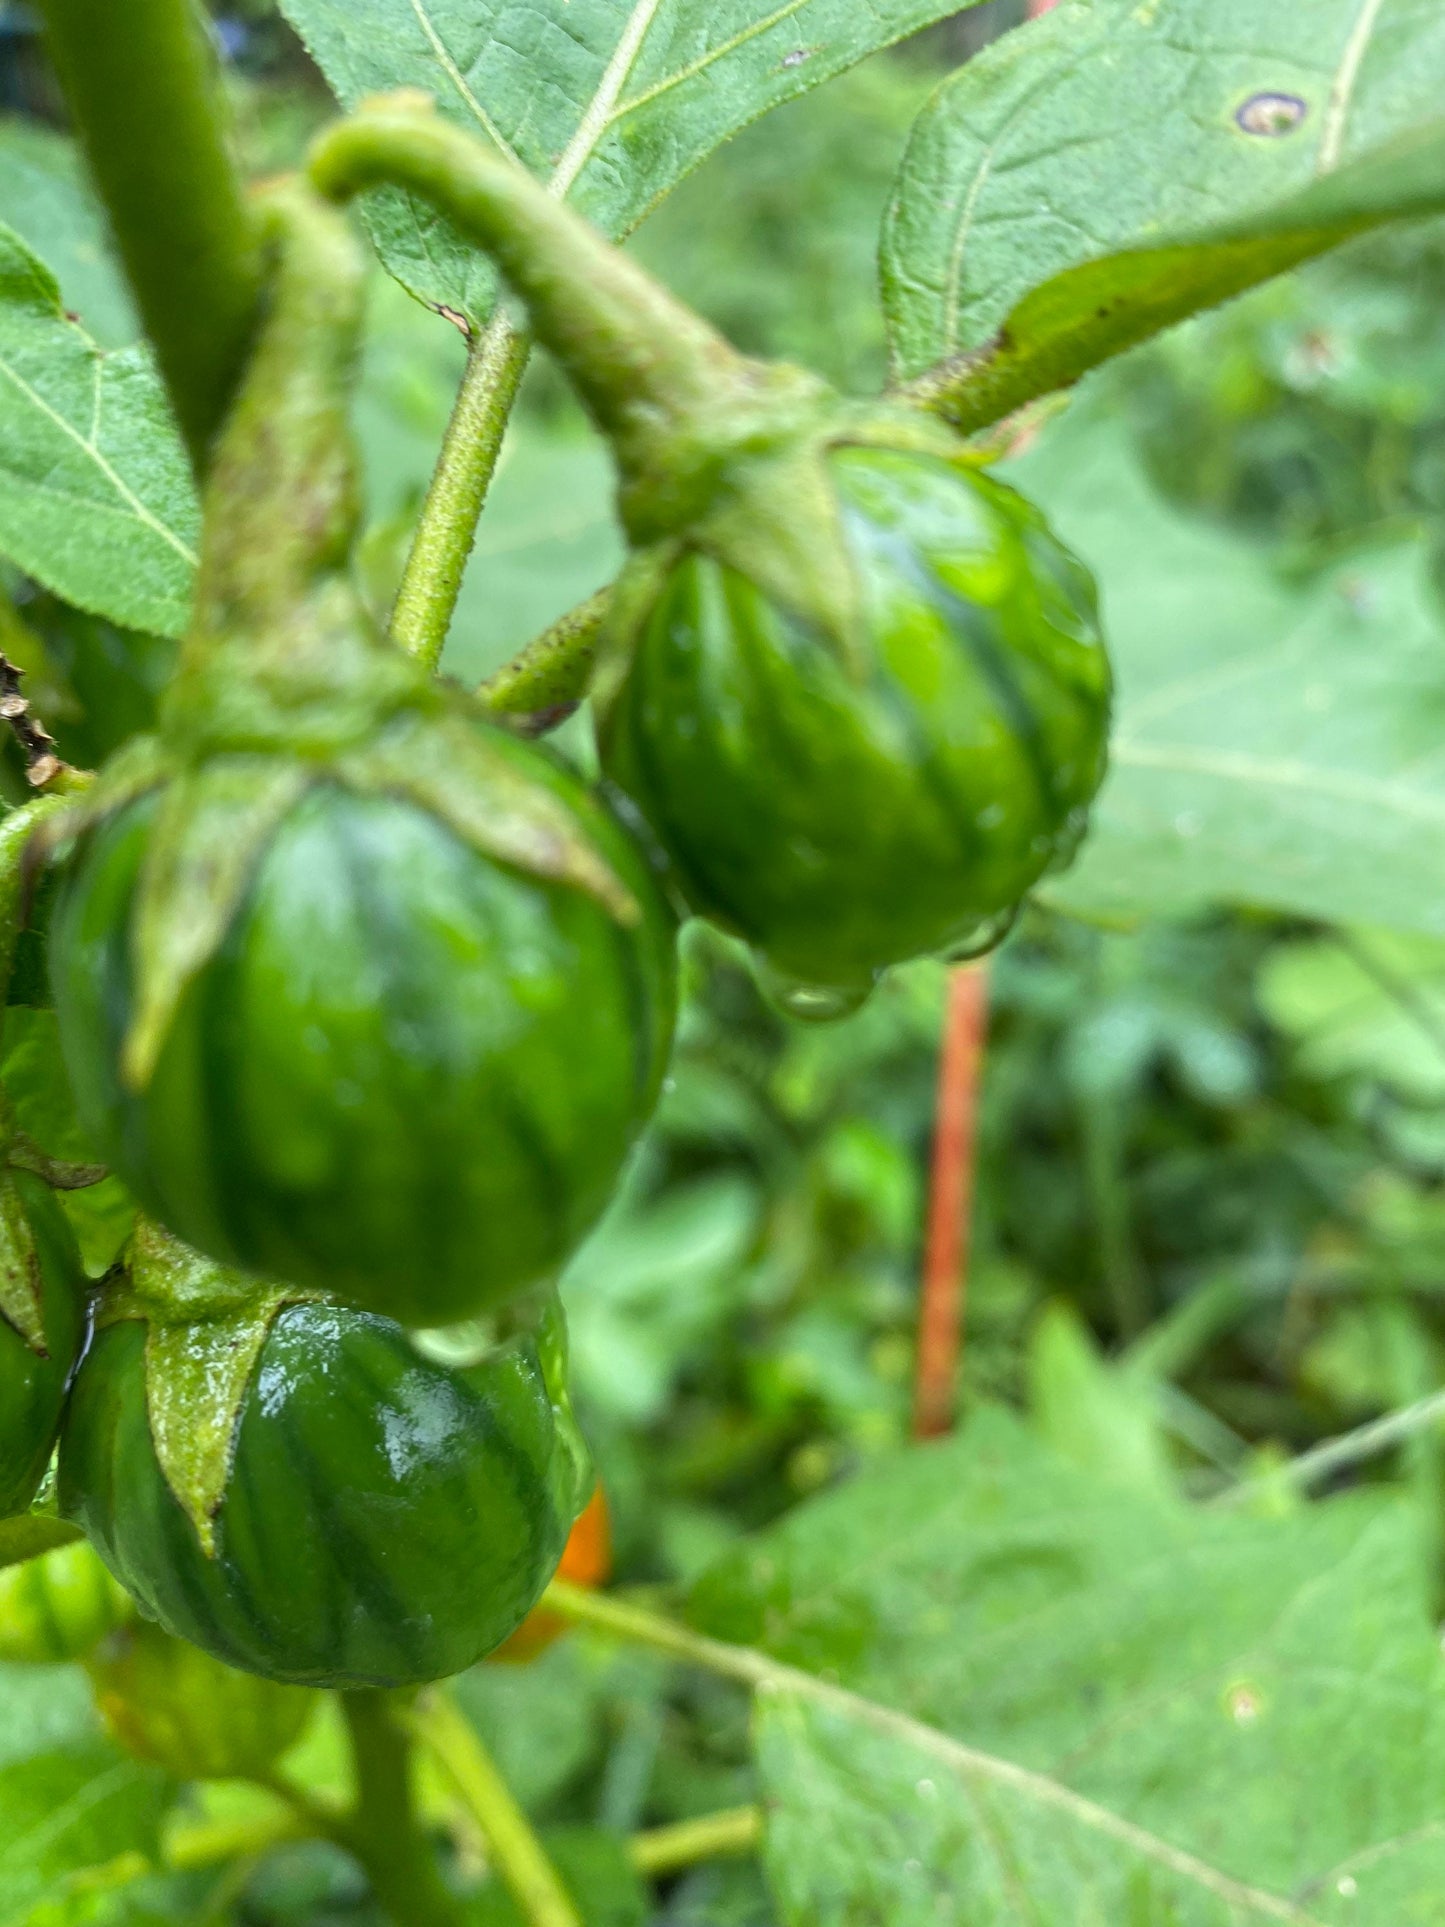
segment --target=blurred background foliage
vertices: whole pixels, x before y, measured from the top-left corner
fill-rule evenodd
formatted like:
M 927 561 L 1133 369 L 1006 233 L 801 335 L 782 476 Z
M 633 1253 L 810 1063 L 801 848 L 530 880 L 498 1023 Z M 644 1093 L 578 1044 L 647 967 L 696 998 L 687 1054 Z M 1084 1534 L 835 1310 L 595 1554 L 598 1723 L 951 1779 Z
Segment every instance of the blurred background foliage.
M 1137 928 L 1096 928 L 1035 907 L 994 961 L 962 1402 L 1021 1405 L 1064 1452 L 1116 1476 L 1207 1492 L 1263 1453 L 1298 1450 L 1438 1385 L 1445 1323 L 1445 943 L 1238 912 Z M 802 1029 L 774 1014 L 733 946 L 696 928 L 688 933 L 682 1038 L 661 1111 L 615 1210 L 568 1275 L 578 1395 L 612 1502 L 620 1577 L 639 1584 L 685 1581 L 738 1537 L 907 1436 L 944 972 L 930 965 L 897 972 L 855 1018 L 830 1028 Z M 1096 416 L 1133 440 L 1157 489 L 1188 513 L 1225 526 L 1291 583 L 1407 531 L 1445 559 L 1445 231 L 1427 227 L 1354 248 L 1170 336 L 1092 380 Z M 774 114 L 708 163 L 637 237 L 639 255 L 748 348 L 794 356 L 863 391 L 885 374 L 874 264 L 878 223 L 909 123 L 941 72 L 1022 11 L 1001 1 Z M 749 1798 L 739 1702 L 722 1687 L 572 1638 L 526 1668 L 481 1668 L 463 1687 L 526 1804 L 548 1825 L 630 1829 Z M 552 369 L 530 375 L 470 573 L 447 668 L 472 680 L 608 576 L 621 552 L 608 505 L 608 464 Z M 364 566 L 378 608 L 390 598 L 462 362 L 461 337 L 378 275 L 360 411 L 373 513 Z M 67 753 L 89 763 L 145 723 L 171 649 L 75 613 L 11 577 L 0 621 Z M 219 11 L 244 148 L 256 167 L 283 166 L 328 107 L 320 82 L 266 0 Z M 313 1847 L 283 1856 L 228 1906 L 255 1922 L 356 1920 L 361 1894 L 344 1858 Z M 10 156 L 54 142 L 42 125 L 55 109 L 17 7 L 0 12 Z M 726 1864 L 687 1875 L 657 1919 L 741 1927 L 770 1918 L 757 1874 Z M 129 326 L 97 233 L 71 285 L 103 340 Z M 1382 1475 L 1438 1479 L 1430 1441 Z M 36 1014 L 11 1049 L 43 1058 L 45 1017 Z M 87 1227 L 100 1263 L 114 1204 Z M 615 1918 L 642 1918 L 624 1893 Z

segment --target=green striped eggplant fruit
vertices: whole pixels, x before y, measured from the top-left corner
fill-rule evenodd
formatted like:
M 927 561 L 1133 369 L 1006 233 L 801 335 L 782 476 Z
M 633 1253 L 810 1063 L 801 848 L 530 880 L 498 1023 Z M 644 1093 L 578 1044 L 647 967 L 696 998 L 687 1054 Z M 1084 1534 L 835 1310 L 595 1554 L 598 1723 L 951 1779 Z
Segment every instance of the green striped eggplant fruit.
M 368 1313 L 326 1303 L 292 1303 L 276 1311 L 242 1397 L 208 1551 L 158 1457 L 148 1402 L 146 1319 L 127 1315 L 101 1325 L 75 1383 L 60 1449 L 61 1511 L 82 1526 L 114 1575 L 164 1628 L 232 1666 L 278 1681 L 327 1687 L 400 1686 L 460 1673 L 503 1641 L 524 1618 L 551 1577 L 590 1485 L 590 1466 L 566 1398 L 564 1330 L 555 1300 L 540 1321 L 472 1355 Z
M 857 1003 L 886 967 L 919 954 L 974 955 L 999 940 L 1028 889 L 1074 854 L 1105 768 L 1111 685 L 1092 580 L 1031 505 L 964 455 L 886 444 L 893 430 L 882 417 L 869 445 L 830 445 L 816 467 L 837 535 L 835 570 L 846 618 L 832 628 L 786 595 L 786 573 L 761 533 L 753 548 L 700 540 L 684 547 L 632 610 L 632 661 L 604 717 L 604 767 L 653 825 L 690 907 L 746 939 L 764 958 L 785 1005 L 801 1016 L 827 1016 Z
M 55 1444 L 67 1388 L 83 1335 L 85 1276 L 80 1253 L 68 1220 L 45 1183 L 26 1172 L 6 1169 L 0 1176 L 0 1235 L 5 1247 L 7 1276 L 0 1279 L 0 1517 L 18 1514 L 28 1506 L 41 1483 Z
M 572 823 L 635 909 L 624 919 L 590 890 L 490 859 L 417 801 L 336 781 L 312 781 L 273 828 L 216 951 L 185 985 L 145 1081 L 126 1076 L 126 1044 L 136 1019 L 145 866 L 163 803 L 153 790 L 88 830 L 67 869 L 53 923 L 52 970 L 63 1048 L 79 1111 L 97 1148 L 149 1211 L 188 1243 L 221 1262 L 310 1288 L 421 1327 L 465 1319 L 555 1273 L 600 1214 L 657 1095 L 673 1024 L 675 925 L 645 858 L 621 823 L 545 749 L 489 730 L 488 754 Z

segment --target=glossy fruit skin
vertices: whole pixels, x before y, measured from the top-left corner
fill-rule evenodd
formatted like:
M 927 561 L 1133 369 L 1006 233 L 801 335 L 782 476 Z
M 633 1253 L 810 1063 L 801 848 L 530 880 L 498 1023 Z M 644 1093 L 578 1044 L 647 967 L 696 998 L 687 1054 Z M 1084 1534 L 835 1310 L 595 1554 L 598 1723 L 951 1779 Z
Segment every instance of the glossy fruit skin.
M 81 1540 L 0 1572 L 0 1663 L 65 1664 L 85 1660 L 104 1639 L 124 1624 L 132 1609 L 127 1598 L 88 1543 Z
M 145 798 L 90 831 L 67 875 L 55 914 L 52 971 L 63 1046 L 80 1113 L 97 1148 L 152 1214 L 206 1255 L 422 1326 L 443 1326 L 500 1303 L 557 1271 L 600 1214 L 661 1084 L 675 1011 L 675 924 L 638 845 L 574 777 L 532 744 L 508 751 L 567 801 L 644 912 L 640 925 L 625 928 L 591 895 L 486 860 L 415 803 L 318 782 L 283 819 L 223 947 L 187 990 L 149 1085 L 139 1094 L 124 1085 L 118 1064 L 133 1008 L 132 953 L 137 876 L 157 804 Z
M 238 1420 L 230 1478 L 216 1518 L 216 1557 L 208 1558 L 157 1462 L 147 1415 L 143 1323 L 128 1319 L 101 1329 L 76 1381 L 60 1450 L 61 1509 L 82 1525 L 114 1574 L 162 1626 L 233 1666 L 282 1681 L 323 1686 L 405 1685 L 447 1677 L 473 1664 L 516 1629 L 551 1576 L 590 1484 L 590 1470 L 542 1333 L 515 1335 L 475 1366 L 439 1365 L 393 1321 L 331 1305 L 297 1304 L 281 1310 L 269 1332 Z
M 42 1314 L 49 1355 L 41 1357 L 0 1314 L 0 1516 L 16 1515 L 29 1505 L 42 1480 L 55 1443 L 67 1386 L 83 1336 L 86 1281 L 79 1250 L 68 1221 L 46 1184 L 26 1172 L 10 1173 L 31 1228 L 39 1260 Z
M 105 1642 L 88 1666 L 101 1717 L 117 1742 L 135 1757 L 160 1766 L 178 1778 L 203 1780 L 261 1777 L 299 1740 L 318 1702 L 310 1691 L 239 1672 L 149 1622 L 140 1620 Z
M 672 567 L 641 625 L 631 666 L 604 724 L 604 768 L 653 824 L 690 906 L 751 942 L 781 977 L 805 985 L 865 988 L 888 965 L 919 954 L 963 951 L 982 941 L 1052 863 L 1071 855 L 1105 766 L 1111 680 L 1091 580 L 1028 502 L 970 464 L 915 450 L 835 447 L 827 459 L 863 601 L 863 643 L 857 668 L 737 570 L 692 550 Z

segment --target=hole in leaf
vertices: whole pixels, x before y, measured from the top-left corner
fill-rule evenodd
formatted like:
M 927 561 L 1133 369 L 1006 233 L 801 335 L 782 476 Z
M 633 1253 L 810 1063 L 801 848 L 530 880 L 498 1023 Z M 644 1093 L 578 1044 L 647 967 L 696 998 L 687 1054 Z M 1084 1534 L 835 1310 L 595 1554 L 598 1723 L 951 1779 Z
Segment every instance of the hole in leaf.
M 1292 132 L 1304 122 L 1309 111 L 1307 103 L 1299 96 L 1267 91 L 1253 95 L 1240 106 L 1235 116 L 1237 123 L 1244 132 L 1255 136 L 1276 137 Z

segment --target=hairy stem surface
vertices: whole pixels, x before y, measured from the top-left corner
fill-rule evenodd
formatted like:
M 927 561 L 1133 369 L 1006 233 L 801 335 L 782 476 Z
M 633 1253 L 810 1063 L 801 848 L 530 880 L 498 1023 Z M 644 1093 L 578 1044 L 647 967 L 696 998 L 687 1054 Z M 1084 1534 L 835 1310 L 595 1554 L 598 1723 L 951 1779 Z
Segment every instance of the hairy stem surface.
M 437 467 L 433 476 L 393 612 L 391 630 L 396 642 L 431 668 L 440 663 L 482 510 L 497 465 L 507 424 L 532 347 L 499 306 L 485 330 L 474 341 Z

